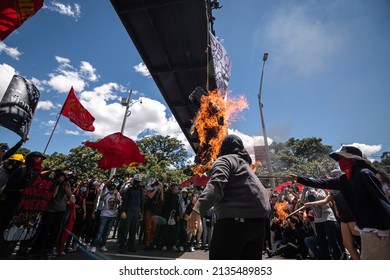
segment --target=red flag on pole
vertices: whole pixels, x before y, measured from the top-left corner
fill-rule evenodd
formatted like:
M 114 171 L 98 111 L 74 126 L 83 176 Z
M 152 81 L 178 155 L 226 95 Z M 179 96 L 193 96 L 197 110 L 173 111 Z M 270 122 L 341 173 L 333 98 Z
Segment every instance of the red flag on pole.
M 61 111 L 61 114 L 69 118 L 71 122 L 75 123 L 78 126 L 82 129 L 88 131 L 94 131 L 95 129 L 93 125 L 93 123 L 95 119 L 83 106 L 77 98 L 74 91 L 73 87 L 72 87 L 65 102 Z
M 43 5 L 44 0 L 9 0 L 0 0 L 0 40 L 2 41 L 10 34 L 16 29 L 20 27 L 26 20 L 34 15 Z
M 107 136 L 97 142 L 92 142 L 86 141 L 85 146 L 96 149 L 103 154 L 103 158 L 99 160 L 98 164 L 100 168 L 104 169 L 115 168 L 119 168 L 127 166 L 136 166 L 142 164 L 145 160 L 144 156 L 140 153 L 139 149 L 135 142 L 131 139 L 119 132 Z

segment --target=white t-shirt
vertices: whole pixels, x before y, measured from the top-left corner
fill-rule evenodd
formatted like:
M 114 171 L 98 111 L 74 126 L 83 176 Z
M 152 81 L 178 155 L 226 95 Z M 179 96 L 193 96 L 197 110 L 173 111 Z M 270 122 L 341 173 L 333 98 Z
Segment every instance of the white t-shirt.
M 118 192 L 116 195 L 108 193 L 104 199 L 103 200 L 103 207 L 100 215 L 106 217 L 116 217 L 118 209 L 118 205 L 117 201 L 120 201 L 120 196 Z

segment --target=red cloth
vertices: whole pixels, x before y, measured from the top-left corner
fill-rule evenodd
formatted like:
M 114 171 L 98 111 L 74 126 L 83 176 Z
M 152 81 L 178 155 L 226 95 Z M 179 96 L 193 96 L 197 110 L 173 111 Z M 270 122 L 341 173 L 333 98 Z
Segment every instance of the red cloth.
M 338 162 L 340 168 L 345 174 L 348 180 L 352 179 L 351 178 L 352 166 L 352 161 L 344 157 L 340 156 Z
M 192 182 L 194 187 L 205 186 L 206 186 L 210 178 L 210 177 L 202 175 L 203 176 L 195 175 L 180 184 L 179 185 L 180 190 L 181 188 L 188 187 Z
M 144 156 L 140 153 L 139 149 L 135 142 L 129 138 L 124 136 L 122 133 L 119 132 L 109 135 L 97 142 L 86 142 L 85 144 L 87 147 L 94 148 L 103 154 L 103 158 L 99 160 L 98 164 L 100 168 L 104 169 L 115 168 L 120 168 L 126 166 L 136 166 L 142 164 L 145 160 Z
M 66 242 L 69 236 L 72 231 L 74 226 L 75 216 L 75 203 L 69 199 L 68 204 L 70 208 L 70 214 L 67 223 L 63 232 L 60 239 L 59 246 L 57 250 L 60 253 L 64 251 Z
M 44 0 L 25 0 L 21 1 L 11 0 L 0 0 L 0 40 L 2 41 L 10 34 L 16 29 L 20 27 L 26 20 L 34 15 L 43 5 Z
M 86 131 L 94 131 L 95 129 L 93 125 L 95 118 L 85 109 L 76 96 L 73 87 L 72 87 L 61 111 L 61 114 L 69 118 L 71 122 L 75 123 L 78 126 L 82 129 Z

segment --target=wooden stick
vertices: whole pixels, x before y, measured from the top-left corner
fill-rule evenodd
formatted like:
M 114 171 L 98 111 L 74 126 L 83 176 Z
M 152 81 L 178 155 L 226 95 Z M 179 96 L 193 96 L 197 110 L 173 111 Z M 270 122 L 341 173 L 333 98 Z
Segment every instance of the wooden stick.
M 275 176 L 269 176 L 265 175 L 263 176 L 258 176 L 261 178 L 275 178 L 286 179 L 289 177 L 285 176 L 277 176 L 273 175 Z
M 287 218 L 293 215 L 301 210 L 302 210 L 306 207 L 304 206 L 301 207 L 297 209 L 291 213 L 285 218 Z

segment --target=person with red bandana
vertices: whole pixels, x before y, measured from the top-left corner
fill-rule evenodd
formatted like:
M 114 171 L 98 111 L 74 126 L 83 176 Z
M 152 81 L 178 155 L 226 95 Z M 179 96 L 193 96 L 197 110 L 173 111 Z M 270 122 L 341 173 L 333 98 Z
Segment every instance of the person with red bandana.
M 10 176 L 5 187 L 3 192 L 4 198 L 4 211 L 0 215 L 2 215 L 0 227 L 0 259 L 7 259 L 14 249 L 14 245 L 11 244 L 3 239 L 2 234 L 4 230 L 8 225 L 13 216 L 23 192 L 24 188 L 28 185 L 30 181 L 37 173 L 41 173 L 43 168 L 42 165 L 43 160 L 46 158 L 41 152 L 36 151 L 30 153 L 26 155 L 25 160 L 25 164 L 17 168 Z
M 375 175 L 377 171 L 363 156 L 361 151 L 357 148 L 352 146 L 343 146 L 340 151 L 334 152 L 328 156 L 337 161 L 341 169 L 344 173 L 334 178 L 326 179 L 314 179 L 289 173 L 288 177 L 304 185 L 316 188 L 339 190 L 343 196 L 352 214 L 356 220 L 356 229 L 360 232 L 361 242 L 361 260 L 376 259 L 390 259 L 390 202 L 383 191 L 380 182 Z

